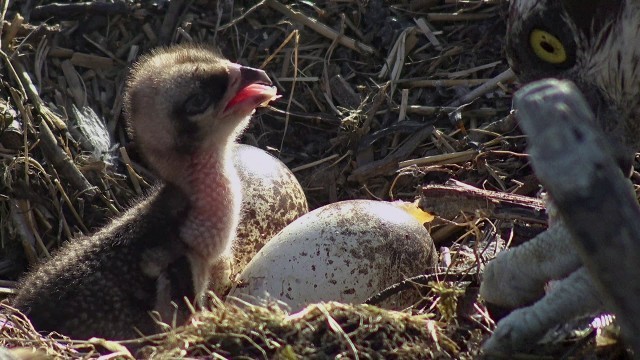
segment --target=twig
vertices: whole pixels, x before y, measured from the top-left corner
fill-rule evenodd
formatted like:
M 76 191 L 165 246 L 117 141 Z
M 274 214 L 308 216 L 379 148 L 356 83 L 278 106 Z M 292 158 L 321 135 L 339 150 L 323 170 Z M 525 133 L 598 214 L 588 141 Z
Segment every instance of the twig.
M 338 154 L 334 154 L 330 156 L 313 162 L 302 165 L 292 169 L 290 170 L 295 173 L 296 172 L 313 167 L 328 161 L 338 158 L 339 156 Z
M 515 73 L 510 69 L 508 69 L 492 79 L 486 80 L 481 85 L 460 98 L 447 105 L 451 107 L 457 107 L 461 105 L 465 104 L 481 96 L 486 93 L 491 91 L 497 87 L 498 83 L 502 83 L 506 82 L 511 81 L 515 78 Z
M 441 164 L 449 164 L 460 163 L 472 160 L 478 154 L 478 150 L 466 150 L 466 151 L 429 156 L 417 159 L 402 161 L 398 164 L 401 169 L 409 166 L 423 166 Z
M 111 3 L 107 2 L 93 2 L 71 3 L 70 4 L 62 3 L 53 3 L 34 7 L 30 15 L 30 20 L 43 20 L 51 18 L 54 18 L 58 20 L 68 20 L 73 19 L 91 14 L 107 15 L 126 14 L 130 11 L 125 1 L 116 1 Z
M 295 172 L 299 171 L 316 166 L 320 164 L 337 158 L 339 154 L 335 154 L 326 158 L 310 163 L 299 166 L 295 168 L 291 169 L 291 171 L 295 173 Z M 350 150 L 344 154 L 334 161 L 327 167 L 329 167 L 333 166 L 339 163 L 344 159 L 350 156 L 354 153 Z M 326 166 L 325 169 L 327 168 Z
M 20 205 L 21 200 L 11 199 L 10 201 L 11 207 L 10 212 L 10 216 L 19 237 L 29 264 L 33 265 L 37 264 L 38 258 L 35 250 L 36 242 L 35 236 L 32 232 L 25 215 Z
M 68 181 L 75 190 L 93 196 L 97 194 L 96 188 L 92 186 L 78 169 L 73 162 L 67 155 L 58 145 L 54 136 L 46 122 L 41 122 L 39 135 L 40 145 L 44 155 L 52 164 L 56 168 L 60 175 Z
M 242 13 L 239 17 L 234 19 L 228 23 L 224 25 L 219 26 L 216 31 L 221 31 L 226 29 L 235 25 L 240 21 L 263 5 L 264 5 L 265 1 L 263 0 Z
M 7 33 L 2 36 L 2 44 L 7 45 L 14 39 L 23 24 L 24 20 L 24 19 L 20 14 L 16 13 L 7 32 Z M 1 32 L 0 30 L 0 34 L 1 36 Z
M 18 61 L 14 62 L 10 60 L 4 51 L 0 51 L 0 55 L 4 60 L 8 68 L 11 75 L 18 84 L 19 90 L 27 96 L 41 116 L 50 124 L 60 130 L 64 130 L 67 126 L 60 118 L 47 108 L 38 94 L 37 90 L 33 84 L 29 75 L 22 65 Z
M 441 13 L 428 13 L 426 16 L 427 20 L 433 22 L 446 22 L 469 21 L 475 21 L 488 19 L 493 17 L 496 15 L 489 13 L 478 13 L 474 14 L 466 13 L 459 14 Z
M 99 66 L 94 67 L 98 69 L 102 67 L 106 67 L 113 66 L 114 61 L 118 63 L 121 65 L 126 66 L 127 64 L 110 51 L 87 35 L 82 35 L 82 37 L 99 50 L 106 55 L 112 59 L 113 61 L 109 61 L 101 56 L 85 54 L 81 53 L 74 53 L 70 61 L 75 61 L 74 65 L 75 64 L 81 64 L 86 67 L 91 68 L 95 68 L 87 62 L 94 61 L 98 62 Z M 75 60 L 72 58 L 76 58 Z
M 473 281 L 471 282 L 477 281 L 476 274 L 459 274 L 453 273 L 441 272 L 439 273 L 435 273 L 415 276 L 404 280 L 388 287 L 364 301 L 364 304 L 375 305 L 379 304 L 392 296 L 404 291 L 416 289 L 416 285 L 420 285 L 425 286 L 434 281 L 448 281 L 452 282 Z
M 427 24 L 426 20 L 423 18 L 417 18 L 419 19 L 414 19 L 414 21 L 422 33 L 426 36 L 429 41 L 434 47 L 437 50 L 442 50 L 442 46 L 440 42 L 435 35 L 431 30 Z
M 307 26 L 321 35 L 333 41 L 337 41 L 342 45 L 360 53 L 371 54 L 375 54 L 375 49 L 370 46 L 346 36 L 340 35 L 340 33 L 315 19 L 308 17 L 302 13 L 291 10 L 290 8 L 276 0 L 265 0 L 265 4 L 295 21 Z
M 2 9 L 0 13 L 0 39 L 2 39 L 2 34 L 4 22 L 8 8 L 9 4 L 9 0 L 6 0 L 2 2 Z M 0 42 L 0 48 L 6 47 L 4 46 L 7 45 L 3 43 L 3 42 Z
M 84 224 L 82 218 L 78 213 L 73 205 L 73 204 L 58 179 L 54 179 L 53 183 L 54 183 L 57 189 L 60 193 L 61 194 L 64 201 L 67 205 L 68 206 L 79 225 L 82 231 L 86 234 L 88 233 L 88 230 Z
M 473 86 L 482 84 L 484 85 L 491 82 L 495 79 L 427 79 L 425 80 L 415 80 L 398 82 L 398 84 L 402 84 L 404 87 L 413 88 L 418 87 L 422 87 L 459 86 Z
M 477 66 L 467 69 L 459 71 L 445 73 L 441 75 L 446 76 L 451 79 L 463 77 L 466 77 L 476 72 L 489 69 L 494 68 L 499 65 L 504 61 L 499 60 L 490 63 Z M 440 75 L 440 73 L 436 73 L 436 75 Z
M 419 207 L 428 212 L 434 213 L 444 218 L 451 219 L 462 213 L 474 213 L 481 211 L 486 216 L 494 218 L 521 219 L 526 221 L 544 224 L 547 220 L 546 211 L 543 201 L 539 199 L 520 195 L 481 189 L 456 181 L 451 181 L 444 185 L 427 185 L 422 187 Z
M 172 36 L 174 29 L 175 29 L 184 6 L 187 1 L 185 0 L 174 0 L 169 3 L 169 6 L 164 18 L 161 26 L 159 38 L 160 44 L 164 45 L 168 45 L 171 41 Z
M 446 107 L 429 106 L 413 105 L 409 105 L 407 108 L 407 114 L 426 115 L 424 116 L 434 115 L 451 112 L 456 110 L 458 108 Z M 493 117 L 497 115 L 502 109 L 490 108 L 480 108 L 478 109 L 463 109 L 462 112 L 463 115 L 471 116 L 488 117 Z M 504 109 L 501 111 L 505 111 L 508 109 Z M 392 109 L 397 111 L 397 108 Z
M 433 132 L 434 126 L 424 126 L 424 127 L 411 136 L 394 152 L 388 155 L 383 159 L 366 164 L 354 169 L 347 179 L 350 181 L 357 181 L 362 182 L 369 178 L 380 175 L 388 175 L 398 170 L 400 161 L 405 158 L 414 151 L 417 146 Z
M 140 181 L 141 177 L 136 173 L 131 164 L 132 164 L 131 159 L 130 159 L 125 147 L 120 147 L 119 149 L 123 163 L 125 164 L 128 174 L 129 172 L 129 177 L 135 190 L 138 195 L 142 195 L 142 189 L 140 185 Z

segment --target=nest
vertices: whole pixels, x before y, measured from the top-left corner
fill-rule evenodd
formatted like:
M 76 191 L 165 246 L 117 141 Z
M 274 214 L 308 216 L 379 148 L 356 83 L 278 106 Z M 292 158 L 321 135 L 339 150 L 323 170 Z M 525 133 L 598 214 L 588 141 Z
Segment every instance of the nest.
M 525 143 L 510 112 L 511 96 L 516 87 L 502 51 L 507 1 L 319 1 L 315 2 L 179 0 L 56 3 L 45 0 L 3 2 L 0 59 L 0 246 L 0 291 L 9 296 L 20 274 L 51 254 L 61 243 L 81 234 L 89 234 L 117 215 L 157 180 L 146 170 L 125 131 L 122 110 L 122 93 L 129 65 L 140 55 L 169 43 L 194 42 L 211 44 L 233 61 L 266 69 L 282 96 L 267 109 L 259 110 L 241 141 L 268 150 L 290 167 L 301 183 L 312 208 L 344 199 L 422 199 L 422 206 L 439 216 L 429 227 L 451 273 L 460 279 L 443 281 L 432 278 L 422 281 L 424 300 L 410 311 L 397 313 L 366 305 L 318 304 L 292 315 L 275 306 L 253 307 L 214 304 L 208 312 L 197 314 L 190 323 L 152 339 L 138 356 L 166 357 L 313 358 L 469 358 L 477 355 L 481 342 L 495 326 L 477 299 L 477 273 L 496 246 L 528 240 L 545 228 L 545 216 L 537 196 L 539 186 L 524 156 Z M 97 340 L 78 342 L 53 334 L 39 336 L 22 316 L 5 305 L 4 311 L 13 326 L 0 328 L 0 345 L 27 348 L 52 357 L 87 358 L 109 353 L 113 356 L 133 356 L 121 344 Z M 562 355 L 567 348 L 563 346 L 544 351 Z M 578 351 L 593 351 L 593 342 L 587 342 Z M 513 201 L 511 194 L 527 196 Z

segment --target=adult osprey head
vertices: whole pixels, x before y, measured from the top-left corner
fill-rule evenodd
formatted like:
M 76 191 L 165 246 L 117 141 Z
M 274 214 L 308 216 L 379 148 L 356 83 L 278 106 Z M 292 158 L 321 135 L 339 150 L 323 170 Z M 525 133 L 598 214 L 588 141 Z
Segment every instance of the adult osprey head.
M 549 77 L 572 80 L 580 88 L 596 115 L 597 125 L 602 128 L 616 147 L 621 164 L 629 164 L 634 153 L 640 150 L 640 0 L 511 0 L 506 51 L 510 65 L 522 83 Z
M 522 83 L 548 78 L 572 80 L 583 94 L 596 117 L 586 116 L 579 121 L 593 121 L 606 135 L 622 170 L 629 169 L 633 154 L 640 149 L 640 0 L 511 0 L 506 50 L 510 65 Z M 593 274 L 582 265 L 584 256 L 598 256 L 594 253 L 580 257 L 574 245 L 581 239 L 574 226 L 568 227 L 568 217 L 562 216 L 569 211 L 566 207 L 550 211 L 550 217 L 554 219 L 548 229 L 526 243 L 502 252 L 485 267 L 480 293 L 487 303 L 510 309 L 521 307 L 499 321 L 491 337 L 483 346 L 485 353 L 508 353 L 532 347 L 549 329 L 583 315 L 604 311 L 602 295 L 592 277 L 603 279 L 599 274 Z M 536 119 L 551 113 L 556 121 L 569 120 L 574 137 L 549 132 L 541 136 L 578 140 L 585 136 L 575 124 L 569 103 L 558 100 L 547 107 L 541 101 L 537 103 L 541 111 Z M 593 200 L 599 194 L 582 194 L 572 200 L 594 219 L 601 221 L 623 221 L 600 213 L 602 206 L 594 206 Z M 605 198 L 616 206 L 619 193 Z M 574 182 L 582 190 L 587 180 L 580 179 Z M 544 289 L 549 280 L 558 280 L 554 286 Z M 607 261 L 623 261 L 607 254 Z M 611 243 L 605 236 L 600 236 L 600 240 Z M 617 246 L 623 252 L 629 250 L 624 246 Z M 547 120 L 547 127 L 554 124 Z

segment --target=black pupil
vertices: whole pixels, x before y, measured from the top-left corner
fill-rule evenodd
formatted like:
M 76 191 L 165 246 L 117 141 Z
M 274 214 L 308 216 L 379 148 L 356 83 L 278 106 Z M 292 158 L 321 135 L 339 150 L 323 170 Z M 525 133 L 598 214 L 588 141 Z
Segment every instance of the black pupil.
M 553 53 L 554 51 L 554 47 L 552 45 L 545 41 L 542 41 L 540 45 L 546 52 Z
M 188 99 L 185 104 L 185 110 L 187 114 L 192 115 L 201 113 L 205 111 L 209 106 L 211 102 L 211 98 L 207 93 L 199 93 L 195 94 Z

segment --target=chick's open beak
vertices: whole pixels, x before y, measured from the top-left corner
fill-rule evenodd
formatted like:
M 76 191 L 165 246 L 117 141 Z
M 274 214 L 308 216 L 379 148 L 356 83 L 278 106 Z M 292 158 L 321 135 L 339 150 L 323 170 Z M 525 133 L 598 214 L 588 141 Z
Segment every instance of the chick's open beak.
M 277 98 L 277 91 L 268 76 L 263 70 L 232 64 L 230 68 L 230 76 L 232 80 L 232 87 L 236 92 L 235 94 L 227 104 L 225 108 L 225 112 L 243 112 L 252 113 L 257 107 L 266 105 L 268 102 Z

